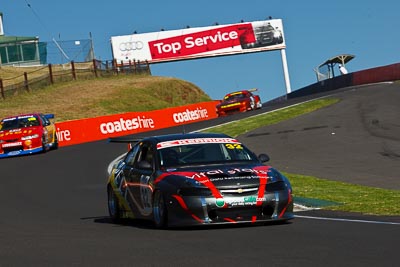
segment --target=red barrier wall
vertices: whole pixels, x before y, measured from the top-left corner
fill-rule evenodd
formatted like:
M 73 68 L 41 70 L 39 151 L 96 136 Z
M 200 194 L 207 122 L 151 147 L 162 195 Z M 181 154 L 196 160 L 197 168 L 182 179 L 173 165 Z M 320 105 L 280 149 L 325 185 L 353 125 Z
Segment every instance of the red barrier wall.
M 393 64 L 359 71 L 358 71 L 324 80 L 299 89 L 292 92 L 286 95 L 285 98 L 279 97 L 276 99 L 270 101 L 269 103 L 279 102 L 286 99 L 291 99 L 318 93 L 330 91 L 345 87 L 384 82 L 400 80 L 400 63 Z
M 358 85 L 374 83 L 387 81 L 391 81 L 400 80 L 400 63 L 396 63 L 396 64 L 373 68 L 356 72 L 353 73 L 353 85 Z
M 65 146 L 94 141 L 115 137 L 133 134 L 191 123 L 216 118 L 217 116 L 215 108 L 218 101 L 210 101 L 184 106 L 146 112 L 132 112 L 106 116 L 78 120 L 74 120 L 62 122 L 55 122 L 59 146 Z

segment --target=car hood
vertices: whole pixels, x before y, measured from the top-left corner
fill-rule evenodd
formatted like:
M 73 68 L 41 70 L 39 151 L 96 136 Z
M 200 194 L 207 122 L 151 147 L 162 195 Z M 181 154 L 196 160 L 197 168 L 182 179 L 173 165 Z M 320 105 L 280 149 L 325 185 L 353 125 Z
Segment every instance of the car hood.
M 36 133 L 39 133 L 40 127 L 34 126 L 36 127 L 28 127 L 15 129 L 9 130 L 4 130 L 0 131 L 0 139 L 3 140 L 7 141 L 12 140 L 17 140 L 24 136 L 32 135 Z
M 208 187 L 211 185 L 216 188 L 220 188 L 252 187 L 260 185 L 283 180 L 281 174 L 272 167 L 260 164 L 243 165 L 237 164 L 239 165 L 218 165 L 212 166 L 191 168 L 189 169 L 185 168 L 173 170 L 168 170 L 167 172 L 160 176 L 160 180 L 164 177 L 170 176 L 169 180 L 172 179 L 176 183 L 183 183 L 179 186 L 189 185 L 198 186 L 204 185 Z
M 222 101 L 216 106 L 223 106 L 235 103 L 240 103 L 246 100 L 244 99 L 240 100 L 232 100 L 226 101 Z

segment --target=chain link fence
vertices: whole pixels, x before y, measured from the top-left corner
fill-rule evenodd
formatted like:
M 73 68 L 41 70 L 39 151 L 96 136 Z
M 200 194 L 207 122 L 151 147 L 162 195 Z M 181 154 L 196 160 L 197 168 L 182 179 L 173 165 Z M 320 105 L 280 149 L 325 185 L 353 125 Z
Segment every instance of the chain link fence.
M 91 39 L 72 40 L 66 41 L 58 41 L 54 39 L 52 41 L 44 42 L 46 46 L 46 50 L 41 52 L 45 54 L 40 55 L 41 58 L 46 58 L 46 64 L 63 64 L 68 63 L 72 61 L 77 62 L 87 62 L 91 61 L 95 58 L 93 50 L 93 43 Z
M 92 60 L 95 58 L 93 50 L 93 43 L 91 39 L 86 39 L 66 41 L 56 41 L 54 38 L 52 41 L 44 42 L 38 42 L 38 40 L 19 37 L 15 37 L 17 39 L 7 38 L 0 45 L 0 66 L 28 66 L 52 64 L 64 64 L 72 61 L 79 62 L 87 62 Z

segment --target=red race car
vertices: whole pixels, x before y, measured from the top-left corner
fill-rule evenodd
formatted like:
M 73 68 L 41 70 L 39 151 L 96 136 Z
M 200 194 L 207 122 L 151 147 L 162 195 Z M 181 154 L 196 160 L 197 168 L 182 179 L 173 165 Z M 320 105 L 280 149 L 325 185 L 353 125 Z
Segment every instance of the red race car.
M 260 109 L 262 106 L 260 96 L 252 93 L 258 90 L 256 89 L 251 89 L 247 90 L 243 90 L 226 94 L 223 99 L 216 107 L 216 111 L 218 116 L 223 116 L 228 115 L 233 113 L 250 111 L 251 110 Z
M 54 119 L 54 114 L 30 113 L 32 114 L 24 114 L 5 118 L 0 121 L 0 158 L 36 153 L 41 152 L 45 152 L 50 149 L 54 149 L 58 148 L 58 143 L 55 125 L 50 119 Z

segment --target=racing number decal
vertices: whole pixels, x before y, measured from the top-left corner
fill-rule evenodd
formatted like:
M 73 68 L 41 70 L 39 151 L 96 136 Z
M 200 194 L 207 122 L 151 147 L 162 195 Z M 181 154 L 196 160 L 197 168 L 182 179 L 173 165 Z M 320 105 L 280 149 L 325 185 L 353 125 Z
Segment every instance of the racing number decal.
M 233 150 L 234 149 L 243 149 L 242 145 L 240 144 L 225 144 L 226 148 L 229 149 Z
M 143 207 L 143 211 L 146 215 L 147 214 L 151 213 L 152 209 L 152 188 L 149 182 L 150 180 L 150 176 L 142 175 L 141 174 L 140 181 L 140 196 Z

